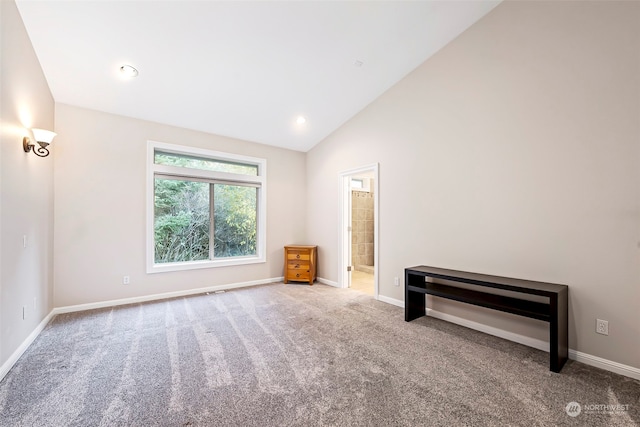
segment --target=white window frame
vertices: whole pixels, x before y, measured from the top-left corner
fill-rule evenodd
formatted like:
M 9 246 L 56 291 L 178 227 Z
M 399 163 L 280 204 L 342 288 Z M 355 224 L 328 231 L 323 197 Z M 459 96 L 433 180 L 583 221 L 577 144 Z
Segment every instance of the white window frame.
M 267 163 L 266 159 L 252 157 L 154 141 L 148 140 L 147 145 L 147 186 L 146 191 L 147 201 L 147 228 L 146 243 L 147 273 L 155 273 L 251 264 L 266 262 L 266 225 Z M 240 184 L 258 187 L 257 202 L 257 254 L 249 256 L 171 263 L 155 263 L 155 250 L 154 243 L 155 199 L 154 195 L 156 175 L 168 176 L 198 180 L 218 181 L 224 184 Z M 222 161 L 253 165 L 257 166 L 258 171 L 257 176 L 212 171 L 155 164 L 155 154 L 156 150 L 168 153 L 193 156 Z

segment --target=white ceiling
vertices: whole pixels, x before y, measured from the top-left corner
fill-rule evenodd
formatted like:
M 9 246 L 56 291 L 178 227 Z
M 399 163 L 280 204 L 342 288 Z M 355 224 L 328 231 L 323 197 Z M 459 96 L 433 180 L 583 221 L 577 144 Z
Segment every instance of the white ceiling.
M 116 1 L 17 0 L 18 7 L 56 102 L 88 108 L 306 152 L 496 6 L 498 1 Z M 119 75 L 119 66 L 129 63 L 139 70 L 139 77 L 126 79 Z M 298 125 L 295 120 L 301 114 L 307 118 L 305 125 Z

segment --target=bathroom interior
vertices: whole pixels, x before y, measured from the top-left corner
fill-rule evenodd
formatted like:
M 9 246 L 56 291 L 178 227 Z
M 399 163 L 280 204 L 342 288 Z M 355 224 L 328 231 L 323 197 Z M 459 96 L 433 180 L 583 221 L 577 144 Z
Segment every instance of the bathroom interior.
M 374 296 L 374 241 L 375 237 L 374 212 L 373 173 L 353 176 L 351 180 L 352 231 L 351 236 L 351 263 L 352 267 L 351 288 Z

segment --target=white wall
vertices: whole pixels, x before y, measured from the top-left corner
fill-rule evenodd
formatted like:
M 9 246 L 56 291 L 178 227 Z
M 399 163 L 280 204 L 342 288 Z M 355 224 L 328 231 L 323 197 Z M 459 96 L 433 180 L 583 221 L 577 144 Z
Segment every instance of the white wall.
M 640 168 L 640 2 L 504 2 L 307 154 L 307 222 L 309 241 L 319 245 L 319 277 L 339 281 L 339 171 L 380 162 L 380 254 L 379 271 L 380 295 L 402 301 L 403 287 L 393 287 L 393 277 L 403 277 L 403 268 L 421 264 L 482 273 L 567 284 L 570 290 L 570 348 L 635 367 L 640 367 Z M 548 340 L 547 324 L 449 301 L 432 303 L 436 310 L 542 340 Z M 609 320 L 609 337 L 595 334 L 595 318 Z
M 269 279 L 283 276 L 283 245 L 305 242 L 305 154 L 155 123 L 60 104 L 56 104 L 56 129 L 58 133 L 55 162 L 55 303 L 57 307 L 186 290 L 212 286 Z M 146 171 L 146 149 L 148 140 L 197 147 L 267 159 L 267 263 L 244 266 L 225 267 L 178 272 L 147 274 L 145 265 Z M 131 285 L 122 285 L 123 275 L 130 275 Z
M 54 102 L 34 51 L 14 2 L 2 0 L 0 4 L 0 70 L 0 234 L 0 365 L 4 364 L 52 309 L 53 267 L 52 259 L 53 239 L 53 166 L 55 154 L 55 140 L 51 156 L 42 159 L 22 150 L 22 137 L 29 135 L 26 130 L 33 127 L 52 129 L 54 124 Z M 27 248 L 23 248 L 23 235 L 27 235 Z M 23 321 L 23 306 L 26 316 Z

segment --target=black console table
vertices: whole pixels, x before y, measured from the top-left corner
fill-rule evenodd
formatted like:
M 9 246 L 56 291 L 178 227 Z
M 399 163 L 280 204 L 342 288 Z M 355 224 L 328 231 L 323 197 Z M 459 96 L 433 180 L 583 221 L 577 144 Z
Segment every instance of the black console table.
M 423 266 L 405 268 L 405 321 L 410 321 L 425 315 L 425 295 L 427 294 L 524 316 L 549 322 L 550 326 L 550 371 L 559 372 L 568 359 L 568 286 L 466 272 Z M 538 302 L 511 296 L 497 295 L 476 287 L 500 289 L 523 295 L 535 295 L 547 298 L 547 302 Z M 476 286 L 473 290 L 441 283 L 426 281 L 426 277 L 468 284 Z

